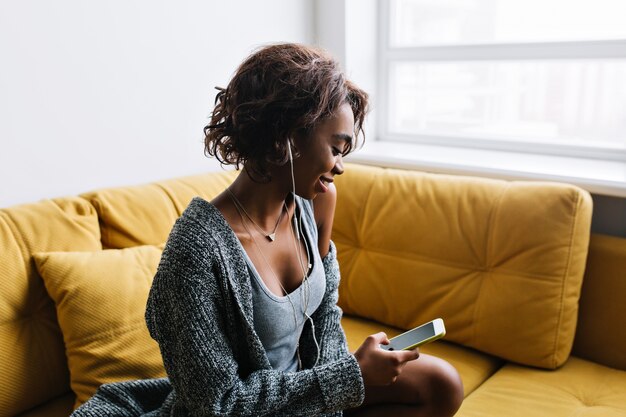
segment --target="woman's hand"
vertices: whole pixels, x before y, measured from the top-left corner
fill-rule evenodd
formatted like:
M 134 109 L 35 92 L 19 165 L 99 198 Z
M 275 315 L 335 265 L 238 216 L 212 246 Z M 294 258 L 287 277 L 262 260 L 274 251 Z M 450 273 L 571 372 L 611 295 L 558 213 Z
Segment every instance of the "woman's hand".
M 374 386 L 388 385 L 394 382 L 400 374 L 405 364 L 409 361 L 419 358 L 419 350 L 395 351 L 387 351 L 380 348 L 380 344 L 389 344 L 390 342 L 385 333 L 381 332 L 373 335 L 368 336 L 361 346 L 356 351 L 354 355 L 359 364 L 365 385 Z

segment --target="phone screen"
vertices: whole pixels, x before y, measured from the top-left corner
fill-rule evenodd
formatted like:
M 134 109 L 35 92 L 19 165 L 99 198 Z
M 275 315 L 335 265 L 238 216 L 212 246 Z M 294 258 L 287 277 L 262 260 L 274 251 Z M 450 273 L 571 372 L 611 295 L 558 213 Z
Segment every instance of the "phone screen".
M 398 336 L 392 339 L 390 345 L 386 347 L 387 349 L 391 348 L 395 350 L 400 350 L 406 347 L 411 346 L 423 340 L 434 336 L 435 334 L 434 324 L 430 322 L 424 325 L 405 333 Z

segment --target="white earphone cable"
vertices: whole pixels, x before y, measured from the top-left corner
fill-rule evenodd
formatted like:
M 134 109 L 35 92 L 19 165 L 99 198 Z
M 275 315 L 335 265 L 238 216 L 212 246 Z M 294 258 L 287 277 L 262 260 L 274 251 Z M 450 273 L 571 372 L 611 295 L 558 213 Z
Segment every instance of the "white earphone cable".
M 316 337 L 313 319 L 309 316 L 307 311 L 310 298 L 310 286 L 308 280 L 308 270 L 311 266 L 309 262 L 306 263 L 310 266 L 306 269 L 302 260 L 301 252 L 294 239 L 294 244 L 296 247 L 296 252 L 298 256 L 298 260 L 303 274 L 303 290 L 301 294 L 305 298 L 301 301 L 304 306 L 303 311 L 305 319 L 310 321 L 313 339 L 317 352 L 314 367 L 318 365 L 320 354 L 320 347 Z M 300 230 L 302 230 L 302 216 L 301 209 L 298 213 L 298 217 L 296 220 L 296 203 L 295 180 L 293 158 L 290 139 L 288 142 L 288 154 L 290 162 L 290 169 L 292 184 L 292 193 L 294 201 L 294 215 L 293 217 L 297 240 L 300 241 Z M 308 259 L 311 259 L 311 252 L 306 238 L 303 239 L 305 246 Z M 299 350 L 299 346 L 298 344 L 297 352 L 298 360 L 300 368 L 302 368 Z

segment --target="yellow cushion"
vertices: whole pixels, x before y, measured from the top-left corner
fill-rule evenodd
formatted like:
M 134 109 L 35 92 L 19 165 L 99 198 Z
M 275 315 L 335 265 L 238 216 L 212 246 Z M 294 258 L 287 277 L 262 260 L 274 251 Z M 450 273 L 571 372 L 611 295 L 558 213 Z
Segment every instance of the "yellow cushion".
M 574 354 L 617 369 L 626 370 L 626 325 L 622 324 L 626 313 L 626 239 L 616 237 L 594 234 L 591 238 L 588 260 L 580 303 L 580 312 L 574 347 Z
M 442 358 L 451 363 L 458 371 L 463 382 L 465 396 L 469 395 L 500 368 L 504 362 L 500 359 L 479 352 L 471 349 L 443 341 L 438 341 L 420 347 L 420 352 Z M 402 330 L 364 319 L 345 315 L 342 320 L 342 326 L 345 330 L 350 351 L 355 351 L 363 342 L 367 336 L 383 331 L 390 338 L 400 334 Z
M 87 193 L 82 196 L 91 202 L 97 211 L 100 222 L 103 248 L 122 248 L 148 244 L 155 245 L 166 241 L 174 222 L 182 213 L 194 196 L 200 196 L 209 200 L 225 189 L 234 179 L 238 173 L 237 171 L 226 171 L 179 178 L 150 184 L 134 186 L 105 189 Z
M 466 399 L 456 417 L 526 417 L 530 416 L 537 417 L 577 416 L 594 417 L 622 417 L 626 415 L 626 372 L 612 369 L 572 356 L 563 367 L 555 371 L 547 371 L 522 367 L 510 364 L 505 366 Z
M 153 246 L 141 246 L 120 250 L 108 250 L 93 252 L 52 252 L 35 254 L 34 259 L 49 294 L 55 302 L 60 326 L 63 334 L 70 372 L 70 385 L 76 396 L 76 407 L 90 398 L 102 383 L 132 379 L 160 377 L 165 375 L 158 345 L 149 335 L 144 319 L 145 308 L 149 291 L 161 254 L 161 249 Z
M 574 186 L 547 182 L 511 182 L 478 178 L 450 176 L 346 164 L 345 174 L 336 178 L 338 197 L 333 233 L 341 267 L 340 305 L 347 313 L 372 319 L 404 330 L 438 317 L 444 318 L 448 332 L 447 339 L 519 363 L 552 369 L 565 362 L 571 350 L 575 330 L 580 290 L 588 246 L 592 203 L 588 193 Z
M 2 378 L 0 385 L 0 416 L 13 416 L 44 403 L 69 391 L 69 375 L 64 350 L 62 335 L 58 325 L 55 309 L 31 260 L 33 252 L 78 250 L 95 251 L 101 248 L 98 222 L 95 211 L 85 200 L 76 197 L 50 200 L 0 209 L 0 374 Z

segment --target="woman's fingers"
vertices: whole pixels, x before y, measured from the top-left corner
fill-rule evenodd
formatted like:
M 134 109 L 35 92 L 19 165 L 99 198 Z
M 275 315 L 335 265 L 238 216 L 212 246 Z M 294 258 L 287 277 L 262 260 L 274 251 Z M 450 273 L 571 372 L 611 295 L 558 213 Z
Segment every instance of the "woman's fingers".
M 366 342 L 371 345 L 388 344 L 389 340 L 387 337 L 386 333 L 382 332 L 381 332 L 374 334 L 367 337 Z M 383 343 L 386 342 L 388 343 Z
M 388 344 L 389 340 L 387 336 L 383 331 L 379 333 L 368 336 L 359 349 L 355 352 L 355 356 L 361 368 L 362 375 L 366 385 L 387 385 L 393 383 L 401 372 L 406 363 L 419 357 L 419 349 L 403 351 L 387 351 L 379 348 L 381 344 Z
M 408 350 L 391 352 L 389 353 L 395 353 L 399 355 L 402 362 L 404 363 L 409 361 L 414 360 L 419 358 L 419 350 L 420 349 L 416 348 L 412 350 Z

